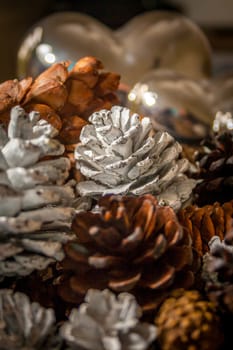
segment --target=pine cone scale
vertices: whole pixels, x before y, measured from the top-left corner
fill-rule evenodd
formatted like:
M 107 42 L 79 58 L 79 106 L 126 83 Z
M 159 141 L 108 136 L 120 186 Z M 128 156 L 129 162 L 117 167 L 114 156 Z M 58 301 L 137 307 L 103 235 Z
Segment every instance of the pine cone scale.
M 126 271 L 124 274 L 124 276 L 120 276 L 120 278 L 113 278 L 116 276 L 112 276 L 114 273 L 114 271 L 110 273 L 110 276 L 108 286 L 110 288 L 114 291 L 119 292 L 127 292 L 133 289 L 137 284 L 140 280 L 141 276 L 141 271 L 138 272 L 138 268 L 134 268 L 136 269 L 130 269 L 130 271 Z
M 142 278 L 139 284 L 141 287 L 148 288 L 148 287 L 153 290 L 157 290 L 169 287 L 172 283 L 174 280 L 175 270 L 172 266 L 164 264 L 162 267 L 154 266 L 148 266 L 146 271 L 143 273 Z
M 97 269 L 106 269 L 113 268 L 113 270 L 115 266 L 122 266 L 123 267 L 126 262 L 123 258 L 111 256 L 98 256 L 92 255 L 94 256 L 90 256 L 88 260 L 89 265 L 94 267 Z
M 186 266 L 188 266 L 192 264 L 193 259 L 193 255 L 192 250 L 190 246 L 183 246 L 182 248 L 180 247 L 174 247 L 171 252 L 168 252 L 168 256 L 167 257 L 170 264 L 175 267 L 176 271 L 182 270 Z

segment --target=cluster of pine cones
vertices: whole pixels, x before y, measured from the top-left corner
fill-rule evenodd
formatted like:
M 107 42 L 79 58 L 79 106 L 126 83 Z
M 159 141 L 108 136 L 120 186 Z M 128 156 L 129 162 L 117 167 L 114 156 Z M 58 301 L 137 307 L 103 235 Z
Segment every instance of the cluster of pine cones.
M 119 74 L 104 71 L 102 63 L 92 56 L 79 60 L 70 71 L 68 62 L 54 64 L 34 80 L 30 78 L 7 81 L 0 85 L 0 350 L 56 350 L 60 349 L 91 350 L 201 350 L 232 349 L 233 345 L 230 329 L 233 318 L 233 130 L 228 127 L 233 121 L 218 114 L 218 130 L 210 129 L 209 136 L 198 145 L 193 164 L 186 158 L 182 146 L 167 132 L 153 130 L 150 119 L 132 112 L 127 107 L 121 106 L 118 98 Z

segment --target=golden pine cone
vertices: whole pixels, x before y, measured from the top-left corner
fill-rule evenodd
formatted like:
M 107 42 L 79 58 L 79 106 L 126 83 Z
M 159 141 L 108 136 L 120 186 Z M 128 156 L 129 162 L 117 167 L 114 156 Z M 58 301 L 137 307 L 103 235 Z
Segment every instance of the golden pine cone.
M 198 268 L 196 257 L 192 250 L 190 237 L 187 232 L 183 231 L 172 208 L 159 206 L 155 197 L 149 195 L 137 197 L 106 196 L 99 200 L 100 213 L 83 212 L 76 215 L 72 227 L 77 236 L 77 240 L 65 246 L 66 257 L 63 262 L 64 274 L 59 287 L 59 293 L 66 301 L 76 303 L 82 302 L 88 289 L 93 288 L 102 290 L 108 288 L 116 292 L 130 292 L 134 294 L 145 312 L 154 311 L 171 289 L 181 287 L 188 288 L 194 283 L 194 275 L 193 270 Z
M 173 292 L 169 298 L 163 303 L 155 320 L 155 322 L 158 328 L 158 340 L 163 350 L 208 350 L 210 349 L 215 350 L 219 349 L 223 341 L 223 336 L 220 329 L 220 320 L 216 313 L 215 304 L 209 301 L 203 300 L 199 292 L 195 290 L 185 291 L 181 289 Z
M 222 205 L 217 202 L 212 205 L 207 205 L 200 208 L 197 206 L 189 206 L 184 209 L 180 210 L 178 214 L 178 218 L 180 223 L 183 227 L 189 233 L 192 238 L 193 242 L 193 247 L 197 250 L 200 255 L 202 255 L 209 251 L 208 243 L 213 236 L 218 236 L 222 241 L 225 236 L 231 229 L 231 225 L 233 217 L 233 200 Z

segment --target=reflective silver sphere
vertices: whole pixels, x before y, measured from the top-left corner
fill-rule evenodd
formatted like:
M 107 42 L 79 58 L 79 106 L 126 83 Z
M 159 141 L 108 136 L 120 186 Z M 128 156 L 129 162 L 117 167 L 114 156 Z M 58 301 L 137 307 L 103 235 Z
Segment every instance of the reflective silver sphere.
M 190 20 L 178 14 L 160 11 L 151 11 L 135 17 L 115 32 L 90 16 L 76 12 L 65 12 L 55 13 L 43 19 L 34 25 L 24 37 L 18 51 L 17 66 L 17 72 L 19 79 L 28 76 L 35 76 L 52 64 L 64 60 L 68 60 L 72 63 L 85 56 L 95 56 L 103 62 L 105 68 L 121 74 L 122 81 L 130 86 L 138 81 L 148 70 L 160 68 L 167 68 L 175 70 L 191 77 L 200 78 L 209 76 L 211 69 L 211 55 L 209 42 L 199 27 Z
M 128 101 L 127 105 L 136 112 L 150 117 L 153 127 L 157 130 L 166 130 L 182 143 L 193 144 L 198 144 L 210 131 L 214 117 L 213 108 L 204 84 L 202 82 L 189 78 L 174 71 L 158 69 L 158 70 L 147 73 L 131 90 L 128 95 Z

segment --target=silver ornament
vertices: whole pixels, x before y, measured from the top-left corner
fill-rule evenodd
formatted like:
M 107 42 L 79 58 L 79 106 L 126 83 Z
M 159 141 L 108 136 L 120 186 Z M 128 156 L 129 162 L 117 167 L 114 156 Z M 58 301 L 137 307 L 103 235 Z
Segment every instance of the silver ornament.
M 199 27 L 189 19 L 179 14 L 162 11 L 150 11 L 137 16 L 114 32 L 109 28 L 95 19 L 85 14 L 76 12 L 62 12 L 52 14 L 36 23 L 26 34 L 22 41 L 18 52 L 17 69 L 19 78 L 27 76 L 36 76 L 52 64 L 65 60 L 75 62 L 79 59 L 86 56 L 94 56 L 102 61 L 106 69 L 121 74 L 123 81 L 129 85 L 136 83 L 144 74 L 152 69 L 167 68 L 175 70 L 195 78 L 202 78 L 210 75 L 211 67 L 211 52 L 209 43 L 207 38 Z
M 161 130 L 169 132 L 175 138 L 180 142 L 188 144 L 199 144 L 202 139 L 210 132 L 213 119 L 213 107 L 211 98 L 207 92 L 207 87 L 200 81 L 188 77 L 183 74 L 178 73 L 174 70 L 157 69 L 145 74 L 132 88 L 128 93 L 127 106 L 134 111 L 143 115 L 150 117 L 153 126 L 155 130 Z

